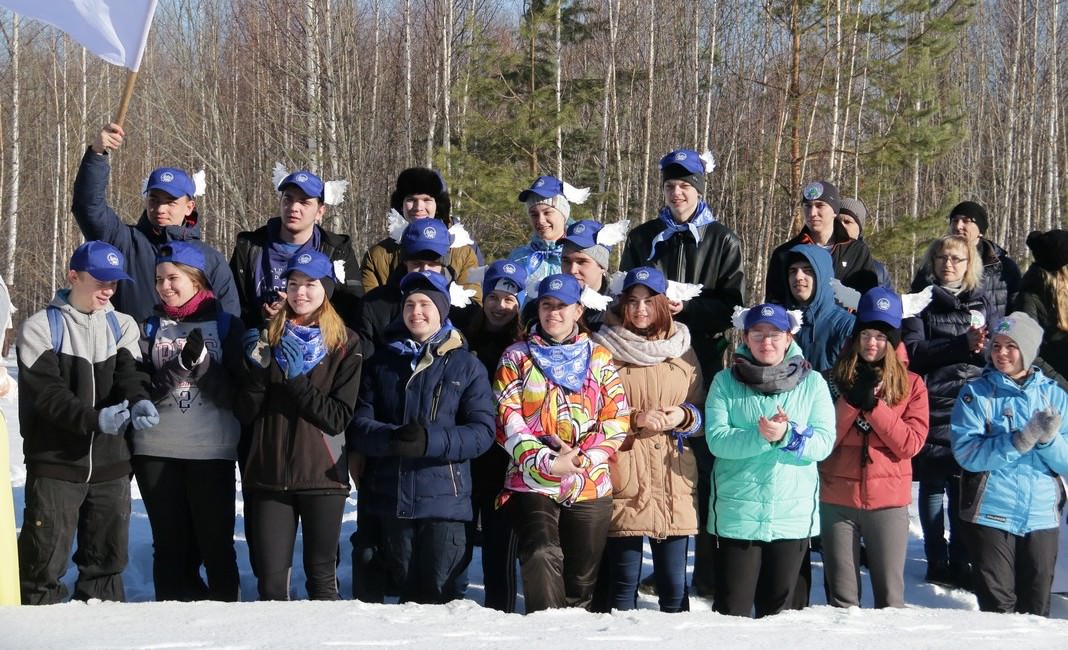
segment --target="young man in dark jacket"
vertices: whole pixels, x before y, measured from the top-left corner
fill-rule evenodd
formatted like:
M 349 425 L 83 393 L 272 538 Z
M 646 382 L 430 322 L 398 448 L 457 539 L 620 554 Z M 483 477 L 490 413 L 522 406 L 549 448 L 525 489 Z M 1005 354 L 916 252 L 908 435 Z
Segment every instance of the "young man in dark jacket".
M 359 520 L 376 519 L 383 540 L 379 551 L 389 578 L 403 602 L 442 603 L 463 597 L 459 577 L 466 569 L 466 524 L 472 520 L 470 460 L 485 453 L 493 443 L 496 411 L 486 371 L 477 358 L 468 351 L 463 336 L 448 323 L 449 303 L 448 282 L 439 272 L 408 273 L 399 284 L 404 296 L 402 317 L 390 328 L 389 343 L 375 354 L 365 369 L 356 413 L 347 435 L 350 447 L 368 458 L 360 479 Z
M 705 192 L 705 174 L 712 171 L 713 164 L 702 159 L 695 151 L 680 149 L 667 154 L 659 163 L 665 205 L 655 218 L 630 231 L 621 257 L 620 271 L 628 271 L 639 266 L 655 266 L 670 281 L 702 285 L 701 294 L 687 302 L 671 302 L 672 316 L 690 328 L 693 348 L 698 358 L 706 388 L 723 365 L 723 356 L 728 343 L 726 332 L 730 327 L 734 308 L 743 304 L 745 288 L 741 241 L 733 231 L 716 219 L 703 197 Z M 705 445 L 696 443 L 693 447 L 699 468 L 698 491 L 699 529 L 695 551 L 694 592 L 698 595 L 712 595 L 712 537 L 706 532 L 712 459 Z
M 783 278 L 786 265 L 786 258 L 793 247 L 799 244 L 814 244 L 828 251 L 834 263 L 834 276 L 844 284 L 862 293 L 878 285 L 878 278 L 869 249 L 863 241 L 850 238 L 844 226 L 837 218 L 842 201 L 837 187 L 826 181 L 816 181 L 806 184 L 802 191 L 802 204 L 805 214 L 805 225 L 799 234 L 774 249 L 770 257 L 766 278 L 765 301 L 783 304 L 789 294 Z
M 358 332 L 363 291 L 359 276 L 359 266 L 349 236 L 330 232 L 319 225 L 326 211 L 326 184 L 316 175 L 304 169 L 287 175 L 278 185 L 280 196 L 280 216 L 269 219 L 265 225 L 254 231 L 245 231 L 238 234 L 230 264 L 240 303 L 240 316 L 245 326 L 259 328 L 284 304 L 285 281 L 281 276 L 291 258 L 308 250 L 315 250 L 323 253 L 331 260 L 338 283 L 331 299 L 332 304 L 350 329 Z
M 132 317 L 115 311 L 109 301 L 119 281 L 129 281 L 121 251 L 103 241 L 89 241 L 77 249 L 71 259 L 68 274 L 70 289 L 59 290 L 46 309 L 33 314 L 21 327 L 17 348 L 19 372 L 19 416 L 27 469 L 24 524 L 18 541 L 22 600 L 23 604 L 52 604 L 64 601 L 68 591 L 62 580 L 76 533 L 79 547 L 73 558 L 79 570 L 73 598 L 124 601 L 122 574 L 127 562 L 131 461 L 125 433 L 129 423 L 141 431 L 159 422 L 158 413 L 148 397 L 148 377 L 137 370 L 139 330 Z
M 143 191 L 145 208 L 136 225 L 126 225 L 115 211 L 107 204 L 106 193 L 110 170 L 108 153 L 121 147 L 124 137 L 124 130 L 116 124 L 110 124 L 101 130 L 83 157 L 73 187 L 72 211 L 83 235 L 88 240 L 103 240 L 116 247 L 126 256 L 128 272 L 131 279 L 116 289 L 112 302 L 115 309 L 141 322 L 153 314 L 153 307 L 160 302 L 155 289 L 155 259 L 161 246 L 172 241 L 186 241 L 198 247 L 205 257 L 205 274 L 216 298 L 224 311 L 238 316 L 240 309 L 233 277 L 222 254 L 201 241 L 200 216 L 196 209 L 195 196 L 198 192 L 194 183 L 182 169 L 164 167 L 153 170 Z
M 795 339 L 807 360 L 818 373 L 831 370 L 846 342 L 851 338 L 854 324 L 854 316 L 835 302 L 834 292 L 830 282 L 833 278 L 832 259 L 826 251 L 814 245 L 799 245 L 792 248 L 787 258 L 787 281 L 789 296 L 785 304 L 786 308 L 800 310 L 803 315 L 803 321 Z

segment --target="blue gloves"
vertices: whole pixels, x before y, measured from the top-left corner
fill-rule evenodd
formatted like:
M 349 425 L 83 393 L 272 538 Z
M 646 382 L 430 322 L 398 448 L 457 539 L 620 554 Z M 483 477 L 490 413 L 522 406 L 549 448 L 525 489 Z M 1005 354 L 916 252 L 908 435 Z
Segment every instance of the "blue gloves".
M 158 412 L 151 400 L 143 399 L 134 404 L 130 409 L 129 413 L 132 418 L 132 422 L 135 430 L 140 431 L 150 428 L 158 424 L 160 420 Z
M 286 372 L 286 379 L 293 379 L 299 376 L 304 371 L 304 350 L 303 341 L 298 337 L 291 333 L 286 333 L 282 338 L 280 342 L 280 350 L 287 363 Z
M 269 357 L 265 358 L 266 355 L 257 352 L 260 340 L 260 329 L 252 328 L 245 331 L 242 336 L 242 347 L 248 360 L 253 364 L 261 368 L 266 368 L 269 364 Z
M 98 414 L 98 428 L 102 433 L 110 435 L 118 435 L 130 419 L 131 414 L 128 408 L 128 400 L 123 400 L 121 403 L 101 409 Z

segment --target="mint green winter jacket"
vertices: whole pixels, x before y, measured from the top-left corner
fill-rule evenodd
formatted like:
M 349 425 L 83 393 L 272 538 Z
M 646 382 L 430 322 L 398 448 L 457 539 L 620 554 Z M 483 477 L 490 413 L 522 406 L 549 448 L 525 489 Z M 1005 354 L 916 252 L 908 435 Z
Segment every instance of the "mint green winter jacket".
M 788 392 L 772 395 L 764 395 L 739 382 L 728 368 L 716 375 L 707 396 L 705 410 L 706 442 L 715 459 L 712 473 L 708 532 L 721 537 L 742 540 L 766 541 L 807 538 L 819 534 L 819 479 L 817 463 L 830 455 L 835 439 L 835 410 L 826 382 L 818 372 L 810 372 L 801 383 Z M 770 417 L 776 414 L 779 404 L 789 417 L 792 425 L 778 444 L 768 443 L 759 433 L 756 423 L 761 415 Z M 811 435 L 797 452 L 785 449 L 791 439 L 810 428 Z M 801 355 L 801 349 L 793 342 L 786 354 L 787 358 Z M 752 359 L 748 348 L 743 345 L 735 353 Z

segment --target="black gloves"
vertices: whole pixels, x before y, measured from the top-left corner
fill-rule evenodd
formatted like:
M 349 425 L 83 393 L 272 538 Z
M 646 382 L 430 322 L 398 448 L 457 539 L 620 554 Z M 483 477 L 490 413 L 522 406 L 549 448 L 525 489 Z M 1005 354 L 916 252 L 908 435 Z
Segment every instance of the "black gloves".
M 391 455 L 403 458 L 419 458 L 425 455 L 427 447 L 427 431 L 422 425 L 415 423 L 410 423 L 396 428 L 391 432 L 389 442 L 389 451 Z
M 204 351 L 204 341 L 201 329 L 198 327 L 189 332 L 180 354 L 180 361 L 182 366 L 187 369 L 192 369 L 202 361 L 201 357 Z
M 856 374 L 853 384 L 843 395 L 847 402 L 863 411 L 870 411 L 874 409 L 878 402 L 874 392 L 879 380 L 875 369 L 864 363 L 858 363 L 856 367 Z

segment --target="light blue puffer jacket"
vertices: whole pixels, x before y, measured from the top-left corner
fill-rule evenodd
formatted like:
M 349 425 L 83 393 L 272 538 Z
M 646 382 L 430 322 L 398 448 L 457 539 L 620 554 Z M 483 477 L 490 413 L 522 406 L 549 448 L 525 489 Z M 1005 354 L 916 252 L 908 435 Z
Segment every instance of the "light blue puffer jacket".
M 964 520 L 999 529 L 1021 537 L 1033 531 L 1057 528 L 1065 497 L 1063 486 L 1057 475 L 1068 475 L 1068 394 L 1036 367 L 1021 386 L 1004 374 L 988 366 L 979 378 L 969 383 L 961 390 L 951 415 L 951 441 L 953 454 L 963 469 L 960 517 Z M 1022 455 L 1012 444 L 1013 432 L 1023 428 L 1034 412 L 1048 407 L 1061 414 L 1060 433 L 1052 442 L 1038 445 Z
M 830 455 L 835 439 L 835 410 L 826 382 L 820 374 L 811 371 L 792 391 L 772 395 L 761 394 L 736 380 L 728 368 L 715 376 L 706 401 L 706 441 L 714 459 L 708 530 L 712 534 L 731 539 L 766 541 L 807 538 L 819 534 L 819 478 L 816 463 Z M 757 424 L 759 417 L 776 415 L 779 404 L 801 431 L 811 426 L 812 434 L 798 455 L 783 448 L 789 441 L 793 427 L 779 444 L 770 444 L 758 433 Z M 786 354 L 787 358 L 801 355 L 801 349 L 793 342 Z M 742 345 L 736 353 L 751 358 L 748 348 Z

